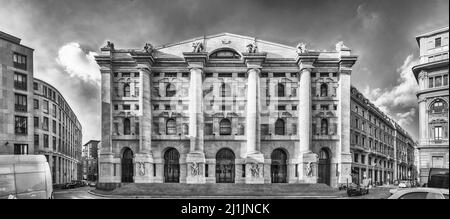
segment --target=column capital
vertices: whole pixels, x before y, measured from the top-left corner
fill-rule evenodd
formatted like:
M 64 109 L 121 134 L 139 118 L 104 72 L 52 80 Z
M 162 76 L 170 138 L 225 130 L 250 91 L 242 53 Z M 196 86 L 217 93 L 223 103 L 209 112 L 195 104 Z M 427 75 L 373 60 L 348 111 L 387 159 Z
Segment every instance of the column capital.
M 132 51 L 130 53 L 132 57 L 135 61 L 136 64 L 141 65 L 146 65 L 150 67 L 151 66 L 155 63 L 155 61 L 152 53 L 148 53 L 143 51 Z
M 208 61 L 208 53 L 204 52 L 197 53 L 189 52 L 187 53 L 183 53 L 184 58 L 185 60 L 188 64 L 188 68 L 191 69 L 203 69 L 206 64 Z
M 425 79 L 429 76 L 428 75 L 427 71 L 423 70 L 422 69 L 418 75 L 418 79 L 420 80 L 421 79 Z
M 244 62 L 249 70 L 254 69 L 262 69 L 262 65 L 265 61 L 267 56 L 267 53 L 244 53 L 243 56 Z

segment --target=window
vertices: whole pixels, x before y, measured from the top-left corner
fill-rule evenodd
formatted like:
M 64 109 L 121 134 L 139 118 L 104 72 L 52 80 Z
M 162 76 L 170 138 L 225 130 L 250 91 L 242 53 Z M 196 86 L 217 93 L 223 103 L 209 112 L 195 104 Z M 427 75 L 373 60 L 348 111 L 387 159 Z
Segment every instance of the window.
M 169 135 L 176 135 L 177 133 L 176 124 L 176 120 L 172 119 L 169 119 L 166 124 L 166 134 Z
M 327 97 L 328 95 L 328 85 L 326 84 L 322 84 L 320 88 L 321 92 L 321 95 L 319 96 L 323 97 Z
M 33 89 L 36 91 L 40 90 L 39 89 L 39 84 L 35 82 L 33 84 Z
M 15 111 L 22 112 L 27 112 L 27 97 L 26 95 L 16 94 L 15 95 Z
M 231 89 L 230 85 L 224 84 L 222 84 L 220 89 L 221 97 L 230 97 L 231 95 Z
M 140 134 L 140 123 L 136 122 L 135 125 L 135 134 L 138 135 Z
M 286 111 L 286 105 L 278 105 L 277 108 L 278 111 Z
M 176 94 L 176 87 L 172 84 L 169 83 L 166 87 L 166 97 L 174 97 Z
M 26 91 L 27 89 L 27 76 L 23 74 L 18 73 L 14 73 L 14 88 L 19 90 L 23 90 Z
M 206 123 L 204 127 L 204 134 L 207 135 L 213 135 L 213 124 L 210 123 Z
M 275 73 L 274 72 L 273 77 L 286 77 L 286 73 Z
M 153 106 L 155 111 L 159 110 L 159 105 L 155 105 Z
M 321 105 L 321 110 L 324 111 L 328 111 L 329 109 L 329 105 Z
M 242 136 L 245 135 L 245 125 L 243 124 L 239 124 L 238 127 L 238 135 Z
M 130 86 L 127 82 L 125 85 L 124 83 L 124 97 L 130 97 L 131 91 L 130 90 Z
M 38 147 L 39 145 L 39 140 L 40 142 L 39 136 L 40 135 L 36 134 L 34 136 L 34 143 L 35 147 Z
M 54 137 L 52 138 L 53 142 L 52 140 L 53 151 L 56 151 L 57 149 L 57 141 L 56 137 Z
M 57 121 L 53 120 L 52 129 L 54 134 L 58 133 L 57 132 L 57 127 L 56 122 Z
M 411 192 L 413 193 L 408 193 L 400 197 L 399 199 L 426 199 L 426 198 L 428 194 L 427 192 Z
M 35 128 L 39 128 L 39 117 L 34 117 L 34 126 Z
M 434 127 L 434 139 L 437 140 L 442 140 L 442 133 L 443 127 L 441 126 L 438 126 Z
M 49 102 L 46 100 L 44 100 L 43 109 L 44 113 L 48 114 L 49 112 Z
M 219 72 L 218 77 L 222 78 L 226 77 L 229 78 L 233 77 L 233 74 L 231 73 L 220 73 Z
M 359 155 L 358 154 L 354 154 L 354 162 L 357 163 L 359 162 Z
M 285 135 L 285 124 L 284 120 L 280 119 L 278 119 L 275 124 L 275 135 Z
M 276 96 L 279 97 L 285 97 L 285 86 L 282 84 L 278 84 L 276 89 L 277 93 Z
M 298 108 L 297 105 L 292 105 L 292 109 L 293 111 L 297 111 Z
M 261 135 L 269 135 L 269 125 L 267 124 L 261 124 Z
M 322 119 L 321 124 L 321 135 L 328 135 L 328 120 L 326 119 Z
M 14 147 L 14 154 L 17 155 L 28 155 L 28 145 L 20 144 L 15 144 Z
M 135 110 L 139 110 L 140 108 L 141 107 L 137 104 L 135 104 Z
M 53 105 L 52 112 L 54 118 L 56 118 L 57 114 L 57 107 L 54 103 Z
M 232 50 L 226 49 L 225 50 L 221 50 L 214 53 L 210 56 L 210 58 L 221 59 L 240 59 L 240 55 L 236 52 Z
M 434 77 L 430 77 L 429 80 L 429 88 L 433 88 L 434 86 Z
M 189 77 L 190 74 L 186 72 L 183 72 L 182 75 L 182 77 L 186 77 L 185 78 Z
M 124 105 L 123 106 L 123 110 L 130 110 L 131 108 L 131 106 L 126 104 Z
M 134 75 L 134 77 L 138 78 L 139 76 L 140 78 L 140 73 L 139 72 L 135 72 Z
M 165 73 L 165 77 L 172 78 L 176 78 L 178 74 L 176 72 L 174 73 Z
M 114 105 L 114 110 L 119 110 L 119 106 L 118 105 Z
M 187 124 L 183 124 L 183 133 L 186 137 L 187 136 L 189 135 L 189 125 Z
M 130 77 L 130 73 L 122 73 L 122 77 L 130 78 L 128 77 Z
M 365 164 L 365 155 L 361 155 L 361 163 L 364 164 Z
M 231 135 L 232 131 L 231 124 L 230 120 L 226 119 L 223 119 L 220 123 L 220 135 Z
M 131 133 L 131 124 L 130 119 L 126 118 L 123 120 L 124 128 L 124 135 L 130 135 Z
M 34 100 L 33 104 L 34 102 L 34 109 L 39 109 L 39 100 L 35 99 Z
M 442 76 L 439 76 L 435 77 L 435 87 L 439 87 L 442 86 Z
M 445 108 L 444 101 L 440 100 L 438 100 L 432 104 L 431 109 L 432 113 L 443 113 L 443 112 Z
M 45 134 L 44 135 L 44 148 L 48 148 L 49 146 L 49 136 Z
M 48 131 L 49 129 L 49 119 L 46 117 L 44 117 L 43 124 L 43 130 Z
M 15 119 L 15 132 L 16 134 L 25 135 L 28 133 L 27 130 L 28 129 L 27 122 L 27 117 L 16 116 Z
M 13 62 L 14 68 L 22 69 L 23 70 L 27 70 L 27 57 L 24 55 L 18 53 L 14 53 L 13 56 Z
M 440 47 L 441 45 L 441 37 L 437 37 L 439 38 L 435 38 L 435 47 Z

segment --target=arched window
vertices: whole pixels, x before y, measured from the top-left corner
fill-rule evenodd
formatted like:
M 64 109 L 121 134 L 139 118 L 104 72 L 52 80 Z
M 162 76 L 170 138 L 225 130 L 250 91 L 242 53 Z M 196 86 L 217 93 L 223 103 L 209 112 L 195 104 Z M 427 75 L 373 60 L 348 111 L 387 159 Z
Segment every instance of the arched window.
M 231 89 L 230 85 L 228 85 L 224 83 L 224 85 L 223 83 L 220 89 L 221 95 L 221 97 L 230 97 L 231 95 Z
M 166 134 L 169 135 L 176 135 L 177 131 L 176 126 L 176 121 L 173 119 L 169 119 L 166 124 Z
M 277 97 L 285 97 L 285 86 L 282 84 L 278 84 L 277 87 Z
M 328 135 L 328 120 L 326 119 L 322 119 L 321 124 L 321 135 Z
M 130 119 L 126 118 L 125 118 L 123 123 L 124 125 L 124 135 L 129 135 L 131 134 L 131 130 Z
M 278 119 L 275 124 L 275 135 L 285 135 L 285 124 L 284 120 L 280 119 Z
M 325 84 L 322 84 L 320 88 L 321 92 L 321 95 L 319 96 L 324 97 L 328 96 L 328 85 L 324 83 Z
M 431 106 L 431 112 L 434 113 L 443 113 L 445 111 L 446 105 L 444 101 L 442 100 L 438 100 L 434 102 Z
M 174 97 L 176 94 L 176 87 L 172 84 L 169 83 L 166 87 L 166 97 Z
M 232 131 L 231 124 L 230 120 L 226 119 L 223 119 L 220 123 L 220 135 L 231 135 Z
M 241 57 L 238 53 L 230 49 L 224 49 L 213 53 L 214 54 L 210 55 L 210 58 L 217 59 L 240 59 Z
M 130 88 L 130 84 L 126 83 L 125 85 L 124 83 L 124 97 L 130 97 L 131 92 Z

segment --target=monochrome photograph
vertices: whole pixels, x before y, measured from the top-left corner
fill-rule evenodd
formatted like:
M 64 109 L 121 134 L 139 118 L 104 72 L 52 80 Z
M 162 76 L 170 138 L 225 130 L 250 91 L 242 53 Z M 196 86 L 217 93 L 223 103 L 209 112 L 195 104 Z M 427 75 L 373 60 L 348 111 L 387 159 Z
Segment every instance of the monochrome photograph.
M 179 214 L 213 216 L 218 215 L 275 215 L 281 207 L 265 200 L 333 199 L 449 199 L 449 0 L 347 0 L 293 1 L 246 0 L 242 1 L 202 0 L 94 0 L 0 0 L 0 199 L 116 199 L 181 200 L 183 204 L 175 204 L 168 209 Z M 218 200 L 249 200 L 221 205 L 213 204 Z M 211 200 L 202 205 L 196 204 L 195 200 Z

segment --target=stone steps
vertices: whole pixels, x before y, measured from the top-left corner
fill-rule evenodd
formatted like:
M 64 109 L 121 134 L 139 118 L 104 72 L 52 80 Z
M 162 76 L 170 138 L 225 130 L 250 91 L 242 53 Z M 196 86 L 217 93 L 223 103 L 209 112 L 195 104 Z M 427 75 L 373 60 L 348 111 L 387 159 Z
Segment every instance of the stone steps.
M 260 185 L 238 184 L 198 184 L 194 185 L 190 184 L 124 184 L 119 188 L 103 194 L 116 195 L 139 196 L 302 196 L 320 193 L 321 194 L 335 195 L 339 193 L 339 191 L 324 184 L 264 184 Z

